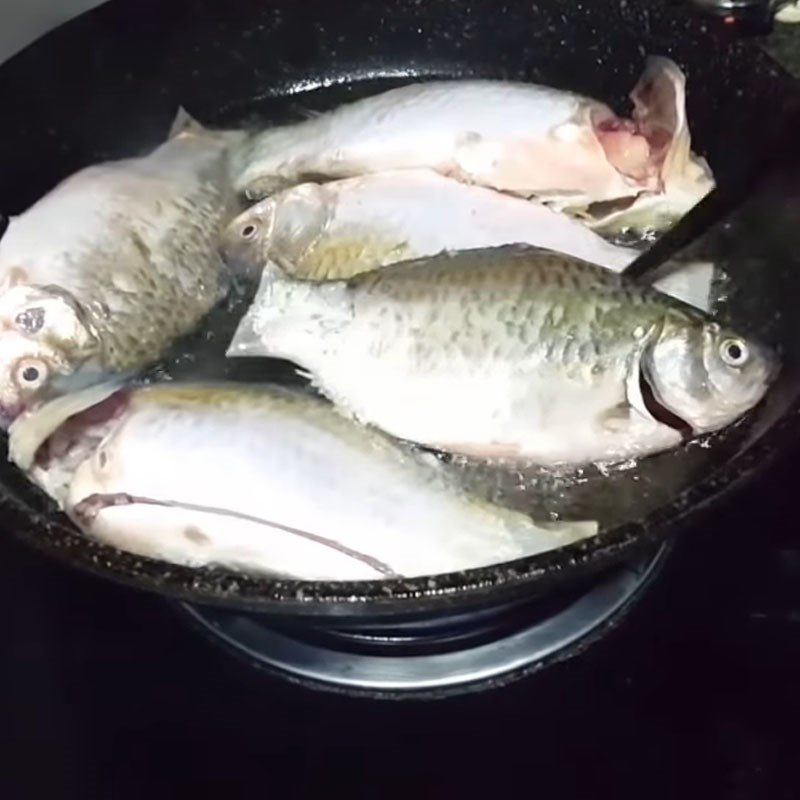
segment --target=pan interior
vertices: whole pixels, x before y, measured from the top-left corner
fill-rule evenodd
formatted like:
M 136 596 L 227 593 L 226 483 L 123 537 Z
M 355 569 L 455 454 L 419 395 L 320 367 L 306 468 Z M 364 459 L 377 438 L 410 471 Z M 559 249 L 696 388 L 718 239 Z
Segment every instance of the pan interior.
M 688 71 L 689 118 L 699 146 L 724 184 L 746 163 L 745 154 L 770 111 L 781 107 L 783 84 L 757 56 L 751 61 L 743 50 L 703 48 L 694 33 L 683 41 L 680 31 L 660 21 L 661 4 L 641 3 L 649 10 L 648 30 L 676 44 L 667 48 L 641 45 L 641 27 L 610 26 L 604 36 L 616 56 L 599 69 L 583 69 L 596 55 L 580 48 L 566 49 L 512 63 L 510 54 L 530 52 L 524 48 L 490 46 L 482 54 L 451 51 L 443 44 L 438 58 L 408 58 L 405 44 L 391 57 L 363 60 L 364 36 L 348 35 L 340 14 L 315 3 L 314 12 L 328 25 L 325 41 L 339 42 L 340 56 L 323 49 L 303 54 L 300 64 L 280 55 L 284 40 L 277 38 L 276 67 L 269 59 L 254 19 L 248 18 L 247 35 L 230 48 L 238 57 L 210 67 L 205 58 L 220 30 L 185 28 L 187 17 L 176 21 L 168 58 L 152 65 L 130 49 L 101 45 L 90 65 L 76 56 L 87 40 L 102 41 L 99 21 L 59 32 L 59 39 L 37 45 L 0 72 L 0 96 L 27 118 L 7 133 L 0 160 L 6 171 L 0 194 L 3 213 L 18 213 L 62 176 L 89 163 L 146 151 L 161 138 L 179 102 L 205 123 L 221 125 L 279 123 L 299 119 L 299 109 L 323 110 L 418 79 L 484 77 L 536 80 L 586 92 L 625 110 L 625 92 L 633 83 L 645 52 L 674 53 L 681 64 L 692 66 L 692 53 L 704 52 L 702 67 L 716 80 L 705 82 L 699 61 Z M 636 537 L 685 512 L 691 491 L 703 485 L 702 500 L 707 500 L 785 438 L 788 414 L 797 407 L 799 389 L 795 367 L 800 346 L 800 318 L 793 312 L 792 299 L 800 294 L 800 248 L 794 240 L 800 202 L 785 195 L 778 201 L 704 239 L 704 247 L 728 277 L 715 287 L 718 313 L 733 325 L 781 349 L 786 368 L 765 402 L 744 420 L 724 432 L 635 463 L 592 465 L 577 470 L 513 469 L 452 458 L 447 466 L 466 486 L 485 497 L 546 520 L 562 517 L 598 519 L 604 531 L 589 548 L 614 554 L 624 540 Z M 84 539 L 69 528 L 48 502 L 9 465 L 0 476 L 11 525 L 28 540 L 87 568 L 189 599 L 290 608 L 319 601 L 400 599 L 407 605 L 446 586 L 450 592 L 534 579 L 546 572 L 561 573 L 573 556 L 429 581 L 424 580 L 390 588 L 321 586 L 258 580 L 220 570 L 191 571 L 125 556 Z M 245 299 L 237 297 L 214 312 L 205 331 L 176 344 L 173 353 L 151 371 L 151 378 L 271 381 L 307 390 L 290 363 L 250 359 L 228 361 L 223 356 Z M 52 73 L 53 57 L 66 53 L 63 92 L 71 107 L 46 106 L 19 92 L 24 83 Z M 597 23 L 609 10 L 601 3 L 568 20 L 570 36 L 590 31 L 594 47 Z M 69 93 L 68 85 L 83 85 L 83 70 L 97 69 L 95 78 L 130 90 Z M 379 32 L 377 42 L 388 52 L 396 30 L 369 18 Z M 126 30 L 118 2 L 118 20 L 110 9 L 98 12 L 116 20 L 105 33 Z M 278 24 L 260 19 L 266 35 Z M 304 30 L 306 12 L 291 23 Z M 257 82 L 249 81 L 253 64 L 259 64 Z M 431 13 L 444 13 L 444 4 L 436 2 Z M 238 25 L 231 11 L 230 30 Z

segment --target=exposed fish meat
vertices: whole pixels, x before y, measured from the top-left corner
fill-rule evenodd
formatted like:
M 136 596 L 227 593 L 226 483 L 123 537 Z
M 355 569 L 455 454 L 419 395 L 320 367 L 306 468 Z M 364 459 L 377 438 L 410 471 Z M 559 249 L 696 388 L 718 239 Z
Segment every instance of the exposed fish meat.
M 236 132 L 209 132 L 181 113 L 169 140 L 149 155 L 90 167 L 70 176 L 20 216 L 14 217 L 0 243 L 0 424 L 5 426 L 28 405 L 115 372 L 134 370 L 157 359 L 172 340 L 190 331 L 224 292 L 225 284 L 216 247 L 220 231 L 240 209 L 229 178 L 229 149 L 244 136 Z
M 317 280 L 346 278 L 397 262 L 435 255 L 440 252 L 525 243 L 565 253 L 620 272 L 640 254 L 637 250 L 612 244 L 580 223 L 543 205 L 482 187 L 468 185 L 426 169 L 390 171 L 324 183 L 305 183 L 268 197 L 241 214 L 229 226 L 222 240 L 223 257 L 235 271 L 259 275 L 272 254 L 291 266 L 295 277 Z M 715 266 L 706 261 L 679 267 L 656 284 L 660 290 L 707 311 Z
M 274 264 L 268 265 L 253 305 L 241 323 L 228 352 L 232 356 L 275 356 L 292 360 L 310 372 L 316 385 L 343 410 L 400 438 L 459 453 L 559 464 L 622 460 L 679 445 L 683 436 L 721 429 L 754 406 L 764 394 L 776 368 L 776 359 L 766 348 L 724 328 L 704 314 L 661 293 L 632 284 L 610 270 L 559 254 L 522 245 L 451 253 L 399 264 L 341 281 L 317 283 L 289 278 Z
M 249 139 L 237 154 L 234 166 L 237 188 L 255 200 L 313 177 L 342 178 L 389 170 L 426 167 L 467 182 L 542 200 L 598 223 L 623 227 L 630 221 L 641 227 L 663 227 L 680 217 L 714 187 L 713 177 L 704 159 L 693 155 L 685 108 L 685 76 L 669 58 L 651 57 L 641 78 L 631 93 L 634 108 L 631 120 L 619 117 L 605 104 L 576 94 L 539 85 L 493 81 L 437 81 L 406 86 L 355 102 L 297 124 L 269 129 Z
M 87 534 L 106 543 L 143 556 L 194 567 L 223 566 L 248 572 L 321 580 L 361 580 L 440 573 L 495 564 L 563 546 L 597 533 L 596 522 L 536 523 L 524 515 L 481 500 L 460 490 L 434 456 L 410 452 L 377 432 L 353 424 L 320 399 L 271 387 L 162 384 L 132 389 L 96 388 L 55 401 L 19 418 L 11 428 L 11 454 Z

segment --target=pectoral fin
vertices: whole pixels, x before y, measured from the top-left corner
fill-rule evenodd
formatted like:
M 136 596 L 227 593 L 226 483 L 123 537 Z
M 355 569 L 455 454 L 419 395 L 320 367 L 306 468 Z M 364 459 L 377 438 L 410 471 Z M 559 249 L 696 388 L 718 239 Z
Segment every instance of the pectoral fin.
M 600 416 L 599 423 L 601 428 L 606 431 L 613 434 L 622 433 L 630 429 L 633 422 L 633 408 L 626 401 L 608 409 Z

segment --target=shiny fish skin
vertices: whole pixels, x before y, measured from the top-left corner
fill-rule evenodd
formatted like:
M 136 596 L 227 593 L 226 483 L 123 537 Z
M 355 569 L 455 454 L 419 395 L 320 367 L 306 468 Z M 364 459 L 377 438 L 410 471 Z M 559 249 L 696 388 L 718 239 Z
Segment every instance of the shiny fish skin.
M 109 421 L 88 425 L 68 449 L 52 443 L 30 474 L 90 536 L 133 553 L 189 566 L 221 565 L 248 572 L 312 580 L 358 580 L 431 574 L 490 565 L 562 546 L 597 533 L 597 524 L 588 522 L 537 524 L 525 516 L 467 495 L 452 482 L 436 458 L 408 452 L 377 432 L 353 424 L 320 399 L 272 387 L 162 384 L 130 390 Z M 32 450 L 22 439 L 32 435 L 34 447 L 42 441 L 49 414 L 48 405 L 11 427 L 12 453 Z M 52 427 L 63 421 L 56 413 Z
M 290 359 L 312 374 L 315 384 L 343 410 L 398 437 L 455 452 L 555 464 L 618 460 L 668 449 L 681 441 L 681 432 L 650 414 L 639 382 L 645 379 L 662 405 L 698 433 L 724 427 L 759 401 L 774 373 L 775 359 L 762 347 L 723 329 L 699 312 L 660 293 L 640 288 L 601 267 L 537 248 L 512 246 L 447 254 L 392 266 L 344 281 L 317 284 L 286 278 L 274 264 L 265 271 L 258 294 L 228 350 L 230 356 L 270 355 Z M 722 344 L 736 342 L 749 362 L 735 369 L 720 364 Z
M 91 166 L 66 179 L 24 213 L 12 219 L 0 245 L 0 420 L 6 425 L 27 405 L 101 378 L 104 374 L 137 369 L 157 359 L 173 339 L 190 331 L 226 290 L 216 245 L 220 231 L 240 209 L 230 184 L 228 154 L 231 145 L 240 142 L 243 134 L 235 132 L 209 132 L 181 114 L 171 138 L 148 156 Z
M 685 78 L 677 66 L 666 58 L 652 57 L 631 95 L 635 107 L 633 120 L 619 119 L 605 104 L 579 95 L 543 86 L 487 80 L 437 81 L 409 85 L 345 105 L 296 125 L 269 129 L 253 137 L 238 151 L 234 166 L 237 189 L 255 200 L 314 176 L 344 178 L 394 169 L 429 168 L 466 182 L 540 199 L 581 216 L 591 215 L 593 204 L 641 197 L 623 212 L 604 213 L 592 222 L 600 224 L 608 218 L 619 228 L 630 215 L 640 227 L 659 227 L 674 222 L 714 187 L 713 178 L 706 162 L 691 153 L 685 106 Z
M 221 253 L 234 270 L 258 276 L 272 253 L 290 264 L 295 277 L 317 280 L 346 278 L 397 262 L 435 255 L 440 252 L 525 243 L 566 253 L 619 272 L 640 254 L 636 249 L 613 245 L 575 220 L 541 204 L 447 178 L 431 170 L 397 170 L 321 184 L 307 183 L 278 193 L 247 209 L 230 224 L 222 239 Z M 678 269 L 655 284 L 658 289 L 707 311 L 714 268 L 710 263 L 696 263 Z

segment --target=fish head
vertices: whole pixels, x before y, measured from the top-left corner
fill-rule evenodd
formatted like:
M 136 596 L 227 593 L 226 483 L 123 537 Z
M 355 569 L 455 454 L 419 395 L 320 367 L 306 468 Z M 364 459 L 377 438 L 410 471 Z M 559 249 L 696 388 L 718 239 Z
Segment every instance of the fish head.
M 778 358 L 770 349 L 711 320 L 677 312 L 666 320 L 658 337 L 644 354 L 641 366 L 642 376 L 651 390 L 658 406 L 684 423 L 695 435 L 720 429 L 733 422 L 760 402 L 779 369 Z
M 310 182 L 299 185 L 261 201 L 237 217 L 229 226 L 222 237 L 221 250 L 223 259 L 233 271 L 252 279 L 257 279 L 270 259 L 280 255 L 293 263 L 297 262 L 316 245 L 321 235 L 328 227 L 335 211 L 336 191 L 319 184 Z
M 707 195 L 715 186 L 713 174 L 706 160 L 692 151 L 686 108 L 686 79 L 679 67 L 668 58 L 653 56 L 648 58 L 644 72 L 630 95 L 634 105 L 632 120 L 633 134 L 612 125 L 610 130 L 598 132 L 609 159 L 614 162 L 614 153 L 619 150 L 630 159 L 628 140 L 644 139 L 648 143 L 647 168 L 641 167 L 640 172 L 649 177 L 651 181 L 636 180 L 641 191 L 608 203 L 598 203 L 588 209 L 588 223 L 599 232 L 609 235 L 631 232 L 641 235 L 651 235 L 670 228 Z M 599 123 L 608 127 L 608 119 Z M 627 170 L 629 177 L 636 178 Z
M 61 393 L 64 389 L 62 382 L 73 375 L 79 368 L 100 351 L 99 340 L 78 303 L 70 293 L 54 286 L 17 285 L 0 294 L 0 427 L 5 428 L 22 412 L 44 399 Z
M 252 277 L 259 276 L 269 256 L 276 215 L 276 203 L 274 199 L 268 198 L 243 212 L 232 221 L 223 233 L 220 244 L 221 255 L 227 266 L 236 274 Z

